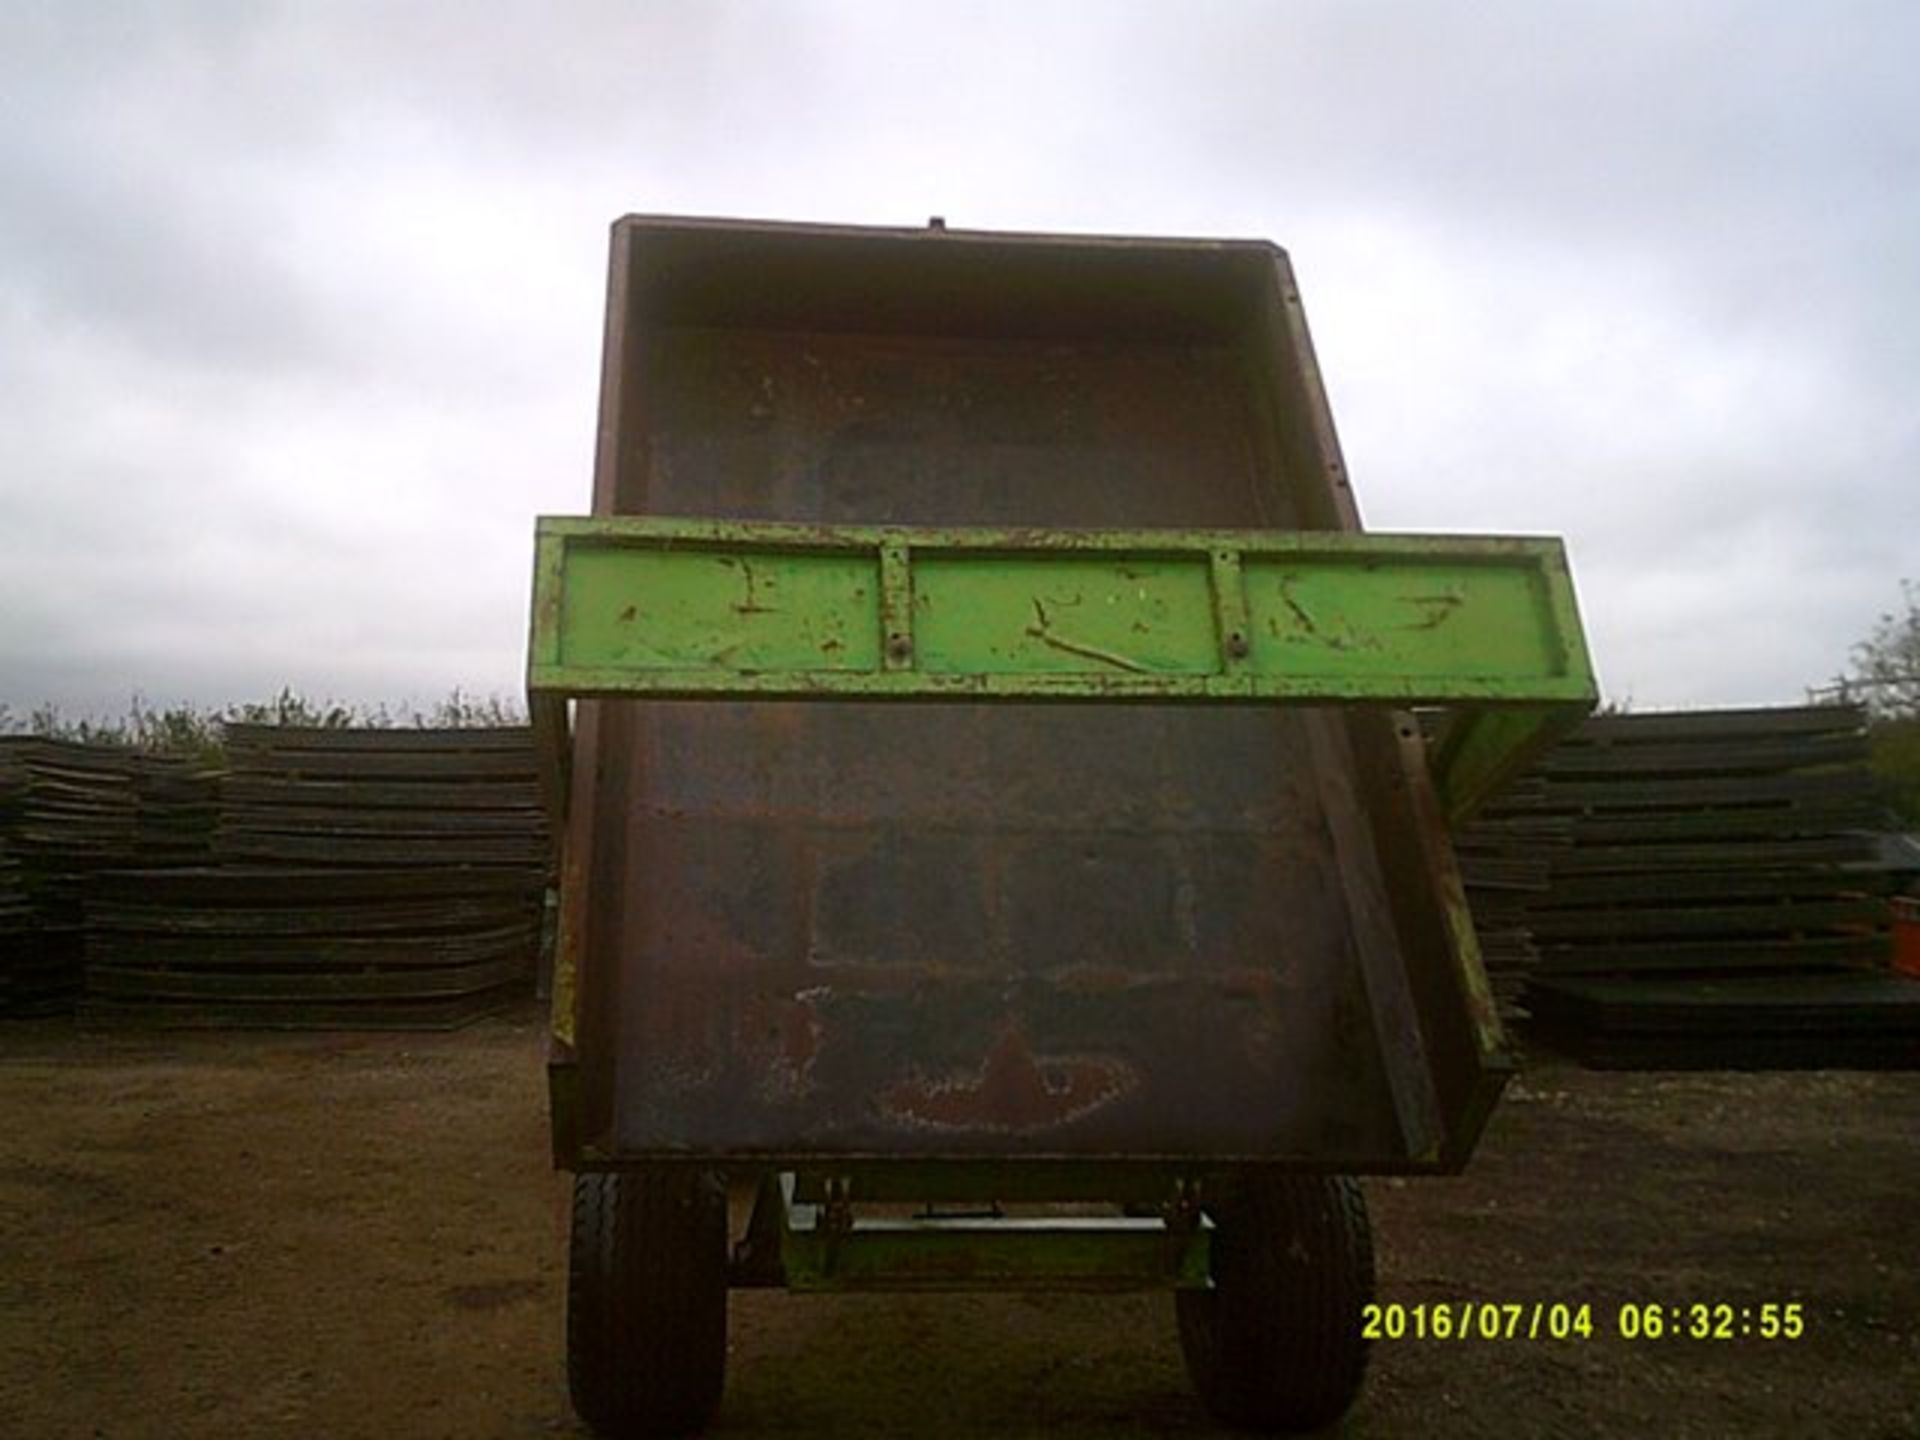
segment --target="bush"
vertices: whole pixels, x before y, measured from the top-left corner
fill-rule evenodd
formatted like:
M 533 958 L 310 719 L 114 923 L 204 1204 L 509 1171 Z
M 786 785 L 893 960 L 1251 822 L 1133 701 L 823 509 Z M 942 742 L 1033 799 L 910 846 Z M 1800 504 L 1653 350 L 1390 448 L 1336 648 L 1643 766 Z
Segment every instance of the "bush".
M 524 713 L 517 704 L 496 694 L 481 698 L 456 689 L 424 710 L 410 703 L 359 705 L 331 701 L 314 702 L 287 686 L 270 700 L 232 704 L 218 708 L 181 704 L 156 710 L 137 694 L 122 717 L 69 718 L 53 705 L 38 706 L 23 719 L 0 704 L 0 734 L 26 734 L 96 744 L 118 745 L 215 764 L 224 760 L 224 728 L 229 724 L 277 725 L 328 728 L 491 728 L 525 724 Z
M 1920 830 L 1920 715 L 1878 721 L 1870 727 L 1871 765 L 1882 785 L 1888 803 L 1906 826 Z

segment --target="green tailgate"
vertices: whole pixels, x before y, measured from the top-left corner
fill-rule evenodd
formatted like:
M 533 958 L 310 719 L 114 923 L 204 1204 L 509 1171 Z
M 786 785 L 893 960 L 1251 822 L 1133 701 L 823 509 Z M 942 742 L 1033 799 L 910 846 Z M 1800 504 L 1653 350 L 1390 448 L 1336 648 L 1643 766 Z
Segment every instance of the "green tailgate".
M 565 696 L 704 698 L 1359 703 L 1463 707 L 1433 756 L 1448 815 L 1457 821 L 1594 704 L 1595 687 L 1562 546 L 1557 540 L 1301 532 L 916 529 L 643 519 L 542 519 L 539 524 L 529 686 L 548 732 Z

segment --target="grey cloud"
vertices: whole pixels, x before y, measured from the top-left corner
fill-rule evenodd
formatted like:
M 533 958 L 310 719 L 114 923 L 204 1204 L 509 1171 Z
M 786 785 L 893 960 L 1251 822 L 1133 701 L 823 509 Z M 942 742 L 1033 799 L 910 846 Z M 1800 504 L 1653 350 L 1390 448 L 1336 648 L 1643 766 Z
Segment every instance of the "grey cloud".
M 1920 563 L 1920 422 L 1920 104 L 1904 70 L 1920 43 L 1920 13 L 1904 5 L 1226 3 L 710 4 L 101 3 L 10 7 L 0 26 L 0 702 L 118 705 L 128 692 L 227 700 L 293 683 L 355 699 L 516 684 L 531 515 L 585 506 L 606 222 L 624 209 L 910 223 L 938 210 L 960 226 L 1270 235 L 1295 254 L 1366 514 L 1381 527 L 1559 531 L 1569 536 L 1606 679 L 1645 704 L 1792 698 L 1827 675 Z

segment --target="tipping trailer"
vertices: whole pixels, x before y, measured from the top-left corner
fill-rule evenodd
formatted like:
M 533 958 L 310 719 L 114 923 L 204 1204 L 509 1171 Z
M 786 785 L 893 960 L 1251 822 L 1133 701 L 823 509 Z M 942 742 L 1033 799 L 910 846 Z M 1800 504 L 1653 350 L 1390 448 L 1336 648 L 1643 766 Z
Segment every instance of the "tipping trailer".
M 528 688 L 563 850 L 549 1087 L 555 1162 L 575 1173 L 567 1348 L 575 1407 L 603 1435 L 671 1435 L 700 1427 L 721 1396 L 728 1289 L 1166 1288 L 1197 1390 L 1217 1418 L 1254 1429 L 1315 1429 L 1345 1412 L 1361 1385 L 1372 1258 L 1359 1173 L 1457 1171 L 1510 1072 L 1449 839 L 1449 827 L 1593 705 L 1595 687 L 1559 542 L 1363 533 L 1287 256 L 1267 242 L 1109 239 L 627 217 L 614 225 L 592 516 L 539 521 Z M 1424 705 L 1453 712 L 1431 746 L 1410 717 Z

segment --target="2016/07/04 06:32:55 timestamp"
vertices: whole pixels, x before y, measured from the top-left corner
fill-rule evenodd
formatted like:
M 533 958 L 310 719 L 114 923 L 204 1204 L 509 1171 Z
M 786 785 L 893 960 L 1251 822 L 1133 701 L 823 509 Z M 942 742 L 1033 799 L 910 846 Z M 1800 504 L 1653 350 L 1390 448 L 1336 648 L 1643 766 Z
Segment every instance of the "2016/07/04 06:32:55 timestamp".
M 1730 1341 L 1737 1340 L 1788 1341 L 1801 1339 L 1807 1331 L 1802 1302 L 1731 1303 L 1727 1302 L 1625 1302 L 1609 1309 L 1588 1303 L 1443 1301 L 1414 1303 L 1368 1303 L 1362 1310 L 1363 1337 L 1370 1340 L 1581 1340 L 1610 1336 L 1633 1341 Z

